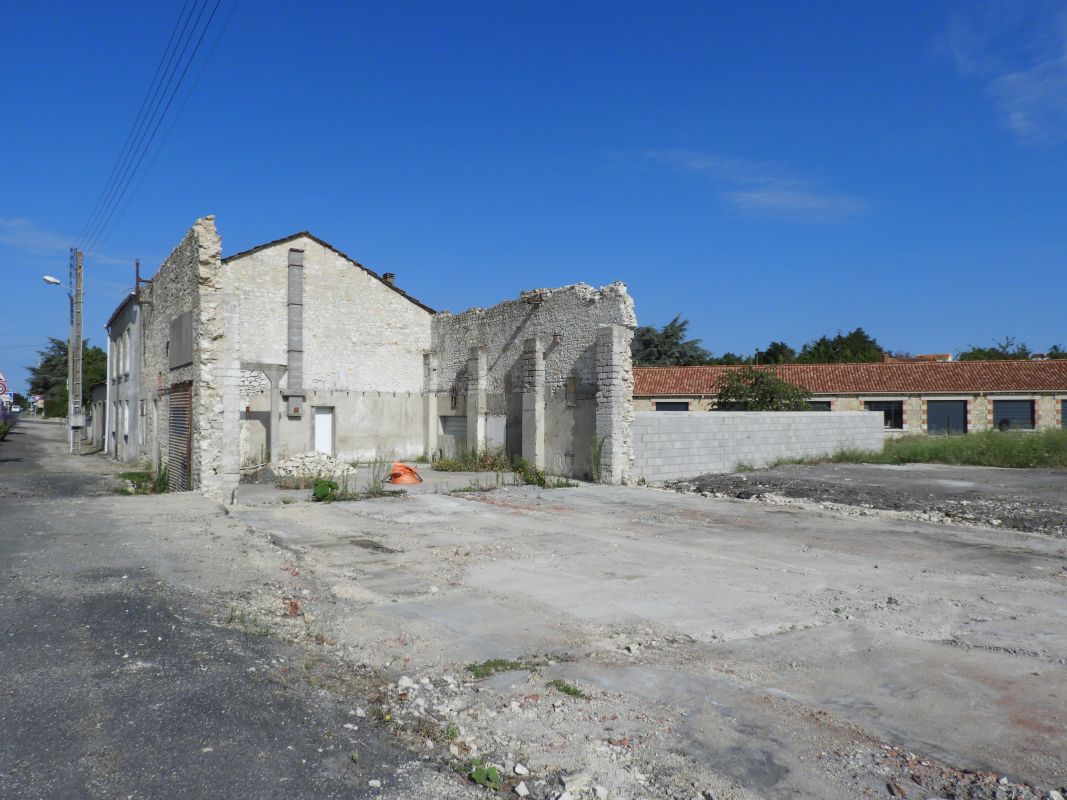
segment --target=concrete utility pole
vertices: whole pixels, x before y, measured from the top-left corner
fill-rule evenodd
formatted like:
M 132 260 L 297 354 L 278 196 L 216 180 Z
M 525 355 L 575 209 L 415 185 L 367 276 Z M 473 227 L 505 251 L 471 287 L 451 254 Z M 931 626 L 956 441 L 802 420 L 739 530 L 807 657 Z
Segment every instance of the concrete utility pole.
M 82 408 L 82 387 L 83 379 L 82 360 L 83 356 L 82 335 L 83 279 L 83 252 L 72 248 L 70 263 L 70 336 L 68 344 L 68 415 L 70 439 L 70 453 L 75 455 L 80 453 L 81 432 L 84 425 L 84 414 Z

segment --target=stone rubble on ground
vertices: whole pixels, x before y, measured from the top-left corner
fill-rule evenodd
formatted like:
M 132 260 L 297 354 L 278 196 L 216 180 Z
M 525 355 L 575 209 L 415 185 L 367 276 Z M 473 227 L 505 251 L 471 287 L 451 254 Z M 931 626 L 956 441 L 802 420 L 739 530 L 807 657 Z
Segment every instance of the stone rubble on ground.
M 311 451 L 288 458 L 281 461 L 271 463 L 268 468 L 278 477 L 307 478 L 321 477 L 333 479 L 340 477 L 354 478 L 357 472 L 356 468 L 327 454 L 315 451 Z

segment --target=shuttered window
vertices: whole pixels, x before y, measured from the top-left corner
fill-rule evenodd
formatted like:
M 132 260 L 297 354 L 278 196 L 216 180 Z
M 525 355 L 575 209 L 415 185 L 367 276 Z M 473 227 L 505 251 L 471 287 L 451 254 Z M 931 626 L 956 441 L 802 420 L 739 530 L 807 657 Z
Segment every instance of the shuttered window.
M 1031 430 L 1035 428 L 1034 400 L 993 400 L 994 426 L 1000 430 Z
M 467 420 L 465 416 L 441 416 L 442 428 L 444 435 L 455 436 L 466 438 L 467 433 Z
M 831 401 L 809 401 L 808 404 L 812 411 L 820 411 L 829 412 L 831 409 Z

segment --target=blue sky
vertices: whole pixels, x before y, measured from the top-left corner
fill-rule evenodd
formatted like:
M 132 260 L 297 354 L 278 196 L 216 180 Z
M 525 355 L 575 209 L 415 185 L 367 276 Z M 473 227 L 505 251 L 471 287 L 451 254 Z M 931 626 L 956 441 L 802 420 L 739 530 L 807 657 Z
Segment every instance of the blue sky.
M 660 325 L 680 312 L 712 352 L 749 352 L 775 338 L 799 345 L 822 334 L 863 326 L 886 347 L 915 352 L 955 351 L 1011 334 L 1037 350 L 1067 339 L 1067 9 L 1062 3 L 532 3 L 295 3 L 221 0 L 218 17 L 178 99 L 176 123 L 161 126 L 158 152 L 106 240 L 87 259 L 86 334 L 102 344 L 104 322 L 132 281 L 135 256 L 150 275 L 197 216 L 215 213 L 226 254 L 307 228 L 373 269 L 398 273 L 398 284 L 434 308 L 456 310 L 499 302 L 526 288 L 624 280 L 635 297 L 640 323 Z M 8 34 L 0 59 L 0 367 L 19 391 L 38 345 L 66 333 L 66 298 L 39 275 L 66 274 L 67 253 L 89 216 L 130 128 L 183 3 L 15 4 L 4 15 Z

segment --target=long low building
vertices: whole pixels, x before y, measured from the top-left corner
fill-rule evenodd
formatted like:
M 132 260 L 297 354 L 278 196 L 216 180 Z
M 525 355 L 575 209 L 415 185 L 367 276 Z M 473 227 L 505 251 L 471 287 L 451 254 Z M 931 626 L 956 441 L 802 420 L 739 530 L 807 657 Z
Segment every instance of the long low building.
M 783 378 L 811 392 L 811 407 L 818 411 L 844 411 L 867 410 L 884 412 L 886 430 L 904 433 L 961 433 L 994 429 L 1047 429 L 1067 427 L 1067 360 L 1019 361 L 972 361 L 779 365 L 771 367 Z M 647 411 L 695 411 L 715 409 L 719 382 L 733 366 L 693 366 L 689 367 L 642 367 L 634 369 L 634 409 Z

